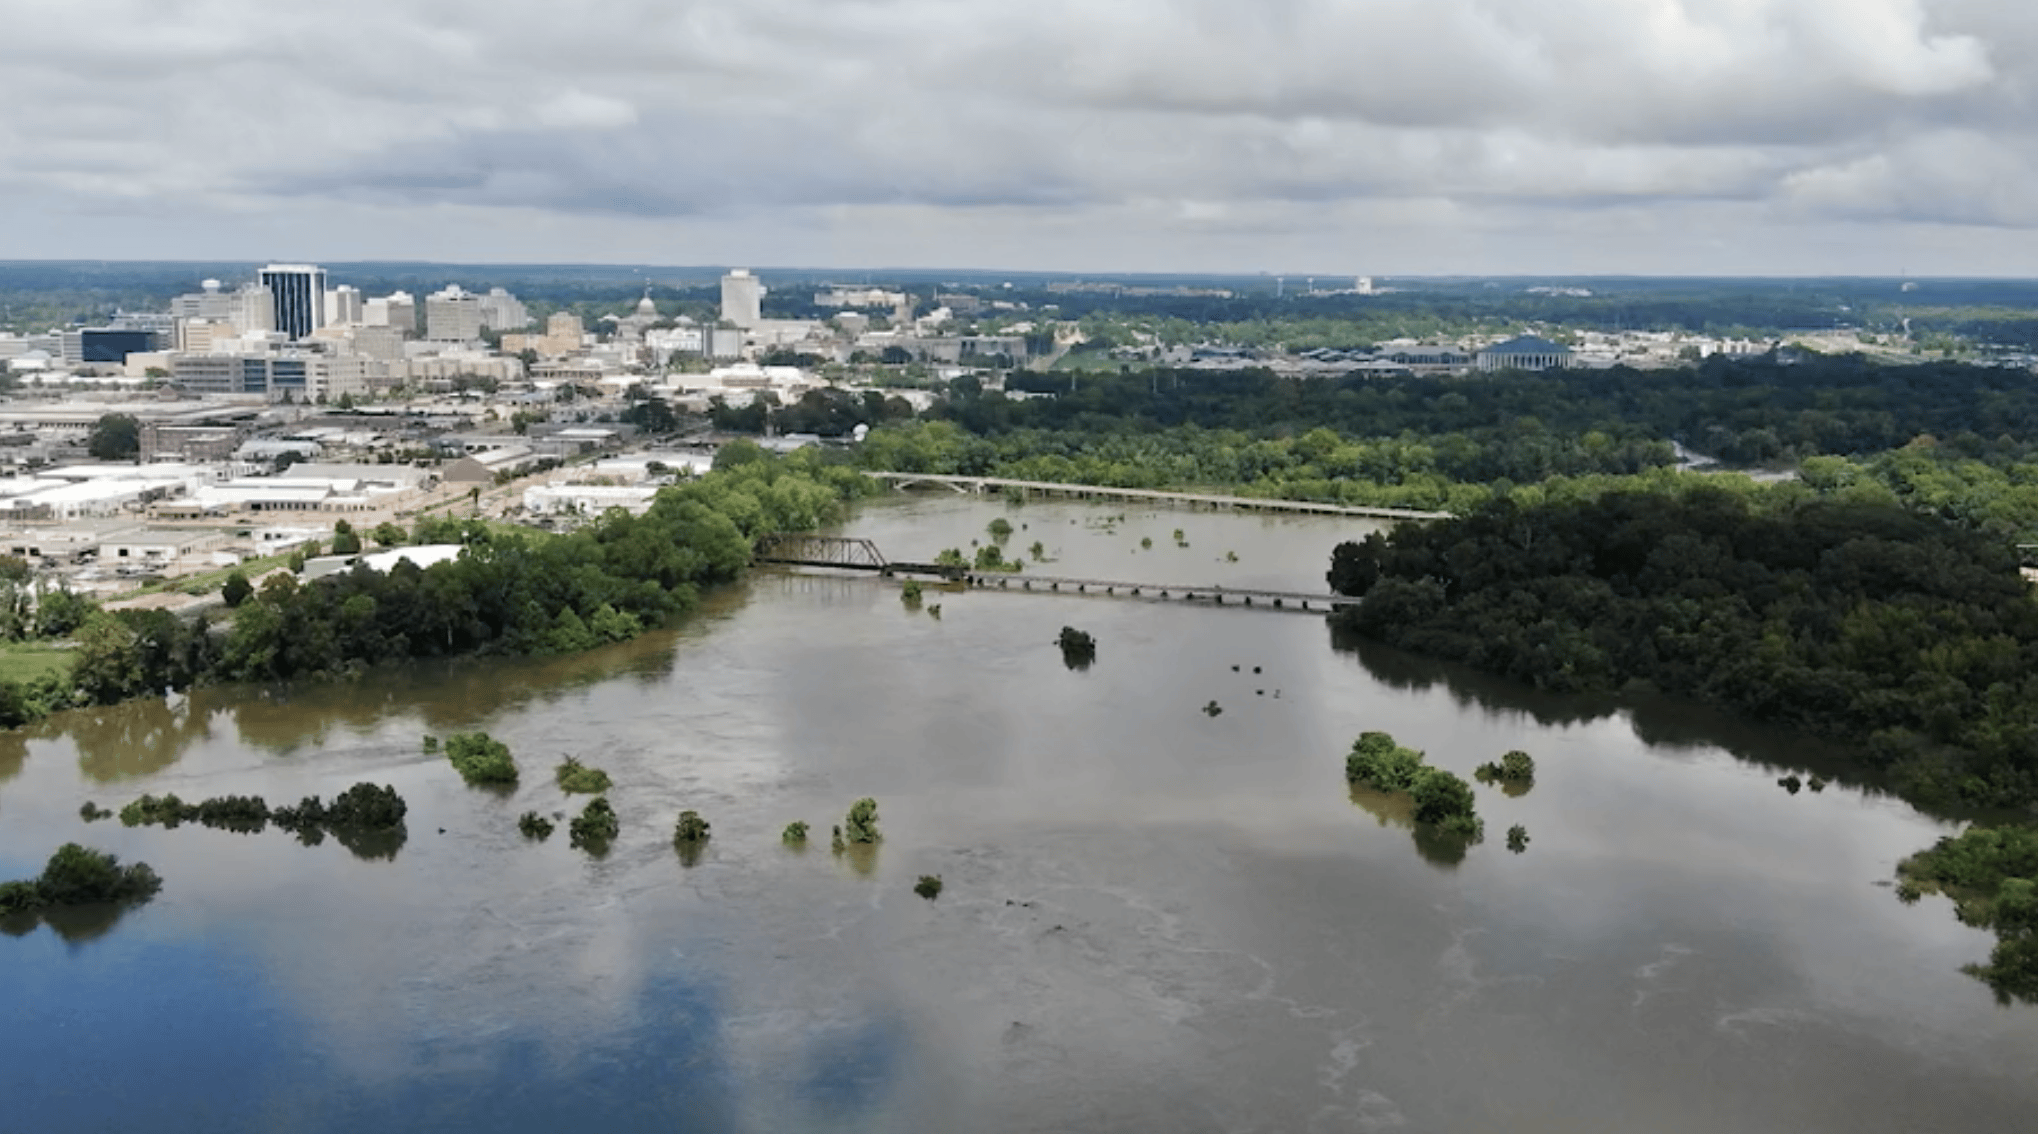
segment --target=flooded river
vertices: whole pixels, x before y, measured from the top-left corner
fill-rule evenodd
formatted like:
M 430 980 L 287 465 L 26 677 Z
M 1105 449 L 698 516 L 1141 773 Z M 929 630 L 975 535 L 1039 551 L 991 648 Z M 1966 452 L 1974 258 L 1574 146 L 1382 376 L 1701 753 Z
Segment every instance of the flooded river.
M 991 1131 L 1998 1132 L 2029 1128 L 2038 1100 L 2038 1009 L 2002 1009 L 1958 966 L 1986 957 L 1992 937 L 1958 925 L 1942 898 L 1905 908 L 1885 886 L 1895 862 L 1951 828 L 1844 778 L 1818 795 L 1778 789 L 1784 766 L 1842 771 L 1831 752 L 1674 703 L 1623 706 L 1554 697 L 1332 636 L 1322 616 L 1103 598 L 930 590 L 918 612 L 876 579 L 761 572 L 680 628 L 575 658 L 427 666 L 285 691 L 218 690 L 63 717 L 33 734 L 0 737 L 0 877 L 31 876 L 54 846 L 75 839 L 152 863 L 167 881 L 157 900 L 116 919 L 89 911 L 0 940 L 0 1129 L 30 1131 Z M 1053 560 L 1035 571 L 1169 583 L 1321 590 L 1331 545 L 1366 528 L 1333 521 L 936 497 L 868 505 L 845 529 L 906 560 L 967 544 L 1001 515 Z M 393 858 L 359 859 L 337 842 L 82 823 L 85 799 L 116 808 L 142 793 L 330 795 L 363 778 L 395 785 L 410 803 L 408 840 Z M 1460 856 L 1418 840 L 1392 803 L 1347 790 L 1342 755 L 1363 729 L 1383 729 L 1461 775 L 1515 747 L 1539 762 L 1532 792 L 1478 791 L 1489 839 Z M 517 813 L 566 809 L 549 769 L 567 754 L 610 770 L 623 833 L 606 858 L 519 837 Z M 511 744 L 525 777 L 508 797 L 468 788 L 418 737 L 480 728 Z M 879 799 L 884 840 L 873 853 L 830 854 L 826 831 L 863 795 Z M 713 821 L 707 852 L 683 866 L 669 839 L 681 807 Z M 1052 643 L 1063 624 L 1096 636 L 1096 666 L 1071 672 Z M 805 851 L 778 842 L 794 818 L 820 835 Z M 936 902 L 911 892 L 921 873 L 945 879 Z M 1519 822 L 1533 842 L 1513 856 L 1500 836 Z

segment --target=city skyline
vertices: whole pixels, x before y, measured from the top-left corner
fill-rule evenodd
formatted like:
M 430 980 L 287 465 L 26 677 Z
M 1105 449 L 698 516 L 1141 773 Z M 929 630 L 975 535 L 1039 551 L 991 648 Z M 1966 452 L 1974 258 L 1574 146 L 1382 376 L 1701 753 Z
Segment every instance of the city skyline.
M 2028 118 L 2038 24 L 1980 0 L 1690 0 L 1644 5 L 1618 0 L 1280 2 L 1251 6 L 1143 0 L 1102 8 L 1058 1 L 1027 9 L 960 0 L 653 4 L 622 0 L 570 21 L 523 3 L 364 4 L 341 15 L 219 0 L 192 14 L 126 0 L 17 6 L 19 65 L 0 78 L 16 111 L 0 186 L 13 258 L 734 264 L 1230 274 L 1336 269 L 1380 275 L 2027 275 L 2038 250 L 2038 150 Z M 248 99 L 250 89 L 290 89 L 292 98 Z

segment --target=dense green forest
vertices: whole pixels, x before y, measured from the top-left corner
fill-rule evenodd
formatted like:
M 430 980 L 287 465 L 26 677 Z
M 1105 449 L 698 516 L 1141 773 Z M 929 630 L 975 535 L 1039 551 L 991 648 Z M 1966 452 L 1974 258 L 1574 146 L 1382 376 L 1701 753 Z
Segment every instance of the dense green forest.
M 1366 599 L 1338 616 L 1367 637 L 1557 690 L 1614 690 L 1641 685 L 1721 703 L 1751 717 L 1851 741 L 1866 763 L 1888 769 L 1899 790 L 1916 802 L 2027 805 L 2038 801 L 2038 609 L 2007 545 L 1970 529 L 1887 504 L 1813 498 L 1792 491 L 1729 490 L 1704 479 L 1683 476 L 1642 491 L 1620 491 L 1538 503 L 1496 500 L 1459 519 L 1411 526 L 1336 547 L 1328 577 L 1334 590 Z
M 425 521 L 416 533 L 422 542 L 464 537 L 467 546 L 458 559 L 421 568 L 405 560 L 386 573 L 364 567 L 303 583 L 290 574 L 276 574 L 234 610 L 232 625 L 220 633 L 160 611 L 92 612 L 75 632 L 76 656 L 71 673 L 26 686 L 0 680 L 0 726 L 16 726 L 68 705 L 102 703 L 215 681 L 265 681 L 346 674 L 385 660 L 480 653 L 531 654 L 570 652 L 633 636 L 695 606 L 700 588 L 732 580 L 749 564 L 752 538 L 767 531 L 809 529 L 837 515 L 844 501 L 876 490 L 874 483 L 849 468 L 827 464 L 815 451 L 772 459 L 752 444 L 726 447 L 713 473 L 665 490 L 642 518 L 615 511 L 571 535 L 504 533 L 451 520 Z
M 1464 512 L 1526 484 L 1560 488 L 1563 479 L 1653 475 L 1677 463 L 1674 441 L 1730 464 L 1796 465 L 1811 491 L 1862 503 L 1892 503 L 1974 526 L 2013 543 L 2038 540 L 2038 387 L 2022 372 L 1944 363 L 1899 368 L 1815 357 L 1801 364 L 1720 359 L 1688 371 L 1586 371 L 1409 378 L 1287 379 L 1264 373 L 1149 372 L 1105 376 L 1023 375 L 1012 384 L 1058 386 L 1057 397 L 1018 400 L 962 380 L 919 421 L 901 423 L 882 400 L 821 392 L 771 415 L 783 427 L 843 431 L 860 421 L 878 424 L 858 451 L 863 467 L 1156 488 L 1222 486 L 1242 494 Z

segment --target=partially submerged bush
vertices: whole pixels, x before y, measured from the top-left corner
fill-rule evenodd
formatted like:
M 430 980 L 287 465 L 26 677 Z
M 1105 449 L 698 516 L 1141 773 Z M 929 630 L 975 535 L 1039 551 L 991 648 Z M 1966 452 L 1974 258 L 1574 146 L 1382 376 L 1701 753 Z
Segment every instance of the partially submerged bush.
M 1524 826 L 1518 824 L 1510 827 L 1506 837 L 1506 845 L 1508 850 L 1518 854 L 1524 852 L 1529 841 L 1528 835 Z
M 849 811 L 842 835 L 850 843 L 870 844 L 880 841 L 882 837 L 877 828 L 878 806 L 874 799 L 866 797 L 858 800 Z
M 361 781 L 340 794 L 326 807 L 323 822 L 329 828 L 357 828 L 367 830 L 386 830 L 403 825 L 408 806 L 391 785 L 378 786 Z
M 1369 731 L 1361 734 L 1347 758 L 1346 773 L 1348 782 L 1359 783 L 1381 791 L 1396 792 L 1411 791 L 1420 773 L 1426 766 L 1423 753 L 1399 746 L 1391 735 L 1385 732 Z
M 440 748 L 440 739 L 433 735 L 427 734 L 422 737 L 422 749 L 425 754 L 434 754 L 438 752 Z
M 782 832 L 781 839 L 784 844 L 804 844 L 808 836 L 809 828 L 807 822 L 796 820 L 786 826 Z
M 160 797 L 146 794 L 123 807 L 119 814 L 120 822 L 127 827 L 158 825 L 173 829 L 187 819 L 193 817 L 187 805 L 172 792 Z
M 936 899 L 942 891 L 943 883 L 940 875 L 920 875 L 913 891 L 919 896 L 930 901 Z
M 147 794 L 125 806 L 119 816 L 127 826 L 160 825 L 170 830 L 186 822 L 244 833 L 259 833 L 271 824 L 296 834 L 305 845 L 318 845 L 329 832 L 363 858 L 391 857 L 403 841 L 407 804 L 392 786 L 361 782 L 334 797 L 330 806 L 316 796 L 307 796 L 297 804 L 272 807 L 260 796 L 220 796 L 188 804 L 172 793 L 159 797 Z
M 569 793 L 599 794 L 607 791 L 612 786 L 611 777 L 603 770 L 583 765 L 575 758 L 569 757 L 556 767 L 556 779 L 560 788 Z
M 79 813 L 82 820 L 88 823 L 102 820 L 113 816 L 113 812 L 109 809 L 101 808 L 95 802 L 87 800 L 81 807 Z
M 1475 772 L 1475 777 L 1483 783 L 1525 783 L 1533 781 L 1535 774 L 1534 760 L 1528 753 L 1518 750 L 1513 750 L 1504 754 L 1500 761 L 1483 764 Z
M 571 820 L 569 830 L 570 846 L 597 851 L 604 849 L 619 833 L 619 823 L 615 813 L 605 796 L 598 796 L 588 802 L 580 814 Z
M 709 838 L 711 824 L 696 811 L 683 809 L 678 815 L 675 826 L 674 841 L 682 843 L 701 843 Z
M 1476 815 L 1473 791 L 1467 782 L 1451 772 L 1427 765 L 1422 752 L 1400 746 L 1390 734 L 1370 730 L 1360 735 L 1347 757 L 1346 775 L 1349 782 L 1389 793 L 1408 793 L 1413 802 L 1413 821 L 1475 843 L 1483 839 L 1483 821 Z
M 467 783 L 475 785 L 496 784 L 516 784 L 518 772 L 507 746 L 483 732 L 454 734 L 445 741 L 445 748 L 449 759 Z
M 1096 660 L 1096 646 L 1092 635 L 1065 625 L 1061 630 L 1056 642 L 1062 653 L 1065 665 L 1071 669 L 1086 669 Z
M 518 824 L 519 831 L 527 838 L 539 841 L 547 840 L 554 829 L 554 824 L 548 819 L 540 815 L 535 811 L 526 811 L 519 817 Z

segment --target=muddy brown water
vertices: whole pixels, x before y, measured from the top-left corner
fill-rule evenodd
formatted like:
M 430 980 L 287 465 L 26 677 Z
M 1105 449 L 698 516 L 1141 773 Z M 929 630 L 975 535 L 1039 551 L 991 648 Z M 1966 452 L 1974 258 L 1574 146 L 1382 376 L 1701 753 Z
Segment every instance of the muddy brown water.
M 95 910 L 0 939 L 0 1129 L 44 1130 L 1294 1131 L 2008 1131 L 2028 1128 L 2038 1097 L 2038 1009 L 2003 1009 L 1958 966 L 1985 956 L 1992 939 L 1956 923 L 1943 899 L 1905 908 L 1885 885 L 1895 861 L 1953 828 L 1849 780 L 1792 797 L 1774 784 L 1784 767 L 1844 768 L 1838 753 L 1672 702 L 1618 704 L 1554 697 L 1333 636 L 1320 616 L 1036 594 L 928 592 L 918 612 L 874 579 L 761 572 L 676 629 L 574 658 L 406 666 L 351 683 L 223 690 L 72 715 L 0 740 L 0 875 L 30 875 L 55 844 L 76 838 L 155 865 L 168 882 L 155 902 L 117 917 Z M 1366 527 L 1319 519 L 923 497 L 867 505 L 843 530 L 921 560 L 1011 520 L 1010 552 L 1040 540 L 1056 574 L 1319 590 L 1331 545 Z M 408 840 L 392 860 L 262 835 L 81 823 L 84 799 L 115 808 L 143 792 L 331 794 L 362 778 L 395 784 L 411 803 Z M 1366 728 L 1382 728 L 1461 774 L 1513 747 L 1538 758 L 1530 792 L 1478 791 L 1489 839 L 1461 854 L 1420 840 L 1394 803 L 1346 788 L 1342 754 Z M 623 835 L 604 858 L 519 837 L 516 814 L 567 809 L 549 769 L 568 754 L 611 771 Z M 478 727 L 510 743 L 526 775 L 507 796 L 469 789 L 418 738 Z M 834 856 L 826 831 L 863 794 L 880 800 L 883 844 Z M 707 851 L 685 867 L 669 840 L 681 807 L 714 823 Z M 1074 673 L 1051 643 L 1063 624 L 1096 636 L 1097 664 Z M 793 818 L 816 828 L 804 851 L 778 842 Z M 911 892 L 927 872 L 946 881 L 936 902 Z M 1533 841 L 1513 856 L 1501 836 L 1519 822 Z

